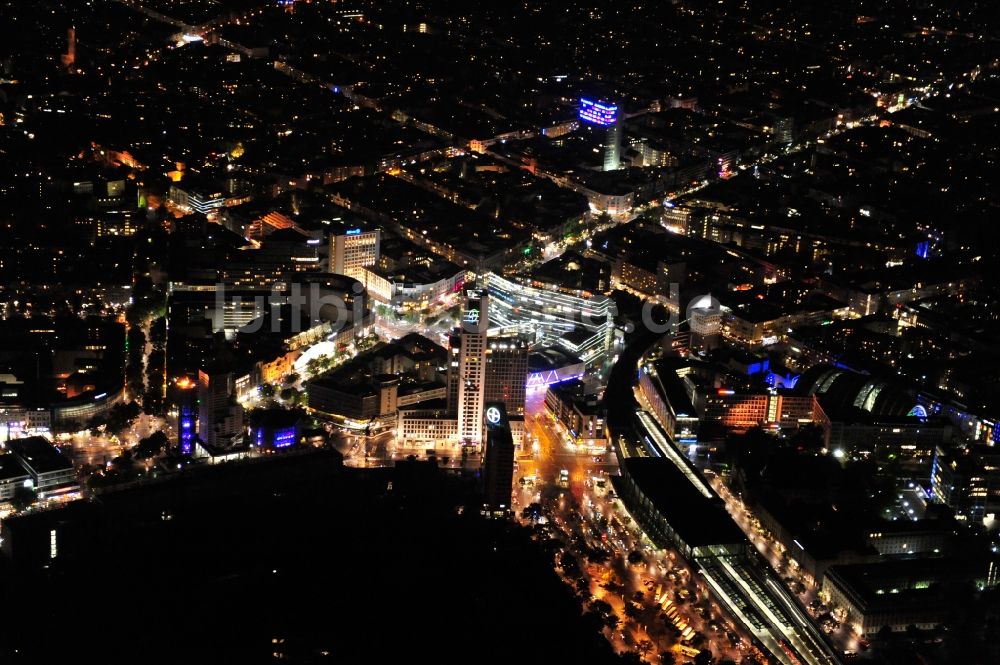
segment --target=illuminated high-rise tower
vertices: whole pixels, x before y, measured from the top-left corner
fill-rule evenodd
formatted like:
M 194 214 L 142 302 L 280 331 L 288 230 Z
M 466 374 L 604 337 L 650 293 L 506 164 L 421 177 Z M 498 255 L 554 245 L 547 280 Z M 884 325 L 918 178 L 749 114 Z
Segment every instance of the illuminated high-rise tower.
M 197 398 L 197 384 L 185 375 L 176 381 L 174 395 L 178 413 L 178 423 L 177 427 L 178 435 L 178 446 L 181 454 L 190 455 L 194 452 L 194 442 L 198 421 Z
M 465 304 L 460 332 L 453 338 L 449 367 L 449 396 L 455 401 L 451 406 L 456 410 L 458 423 L 458 434 L 462 444 L 481 445 L 483 438 L 483 408 L 486 385 L 488 313 L 488 295 L 473 291 L 468 294 Z
M 623 115 L 617 105 L 604 101 L 596 101 L 581 97 L 579 107 L 579 118 L 586 123 L 601 128 L 605 129 L 603 144 L 603 171 L 618 170 L 621 166 L 621 147 L 623 131 Z
M 71 70 L 75 64 L 76 48 L 76 42 L 75 27 L 71 26 L 67 32 L 67 52 L 61 56 L 62 63 L 65 68 Z

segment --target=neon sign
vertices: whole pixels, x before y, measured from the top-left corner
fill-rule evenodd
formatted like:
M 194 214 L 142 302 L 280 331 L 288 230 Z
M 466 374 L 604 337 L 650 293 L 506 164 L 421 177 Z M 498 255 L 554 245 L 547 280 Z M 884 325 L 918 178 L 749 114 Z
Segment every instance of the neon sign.
M 362 229 L 358 228 L 353 228 L 355 229 L 349 229 L 346 231 L 346 235 L 351 236 L 356 236 L 361 234 L 362 233 Z
M 549 370 L 529 374 L 526 384 L 526 388 L 535 388 L 544 387 L 555 384 L 574 379 L 578 379 L 582 377 L 582 373 L 565 377 L 561 377 L 556 370 Z
M 581 97 L 579 109 L 579 117 L 586 122 L 601 126 L 607 126 L 614 125 L 617 121 L 619 109 L 617 105 L 606 104 Z

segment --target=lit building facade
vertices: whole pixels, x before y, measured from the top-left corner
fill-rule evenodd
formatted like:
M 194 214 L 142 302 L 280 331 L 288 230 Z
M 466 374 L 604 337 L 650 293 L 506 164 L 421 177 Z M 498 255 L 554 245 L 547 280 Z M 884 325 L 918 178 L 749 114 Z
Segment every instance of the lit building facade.
M 722 309 L 707 302 L 704 306 L 696 306 L 689 311 L 690 343 L 690 349 L 698 351 L 707 351 L 718 347 L 721 341 L 722 325 Z
M 193 454 L 198 421 L 197 398 L 197 384 L 188 377 L 183 377 L 175 383 L 175 397 L 178 413 L 178 439 L 177 444 L 181 454 L 188 455 Z
M 227 447 L 232 445 L 242 438 L 243 430 L 243 408 L 236 403 L 234 378 L 231 372 L 208 370 L 199 370 L 198 381 L 198 437 L 210 449 Z
M 72 424 L 86 424 L 92 419 L 103 415 L 111 411 L 115 406 L 124 402 L 124 387 L 114 391 L 101 392 L 95 395 L 87 393 L 75 398 L 52 404 L 52 427 L 60 427 Z
M 43 498 L 78 489 L 75 466 L 63 453 L 45 438 L 38 436 L 11 440 L 6 443 L 7 450 L 14 456 L 30 476 L 32 488 Z
M 937 502 L 946 504 L 955 511 L 957 518 L 977 523 L 1000 512 L 1000 453 L 979 446 L 972 450 L 949 449 L 940 445 L 935 452 L 931 473 L 931 485 L 933 497 Z
M 579 117 L 583 122 L 605 130 L 605 135 L 603 141 L 603 171 L 612 171 L 621 168 L 621 147 L 623 132 L 623 115 L 617 105 L 604 101 L 597 101 L 581 97 L 579 104 Z
M 603 361 L 606 357 L 613 339 L 615 307 L 614 301 L 603 295 L 584 297 L 529 286 L 509 280 L 493 273 L 487 273 L 486 282 L 491 300 L 490 318 L 492 327 L 505 332 L 516 331 L 528 335 L 537 345 L 561 347 L 590 365 Z
M 490 337 L 486 353 L 486 366 L 484 400 L 489 401 L 504 402 L 507 413 L 523 415 L 528 374 L 529 343 L 524 337 L 511 336 L 509 337 Z
M 225 206 L 227 202 L 226 196 L 221 192 L 209 193 L 193 190 L 186 190 L 171 184 L 168 194 L 168 198 L 171 203 L 179 208 L 203 214 L 207 214 Z
M 699 419 L 690 399 L 683 387 L 681 378 L 669 368 L 658 367 L 654 364 L 645 364 L 640 372 L 639 381 L 640 397 L 650 411 L 672 440 L 688 445 L 697 442 Z
M 704 397 L 704 420 L 719 422 L 725 427 L 735 429 L 745 429 L 761 426 L 769 426 L 794 429 L 806 424 L 823 424 L 826 419 L 815 396 L 786 395 L 771 393 L 737 393 L 731 390 L 719 389 L 716 393 Z
M 459 439 L 458 419 L 454 415 L 450 415 L 446 409 L 413 408 L 415 409 L 400 409 L 398 414 L 396 434 L 397 443 L 403 446 L 419 446 L 425 448 L 434 449 L 440 445 L 451 446 L 455 445 Z
M 555 418 L 560 421 L 570 434 L 576 444 L 592 447 L 604 447 L 607 443 L 607 437 L 603 410 L 596 395 L 586 395 L 584 384 L 577 379 L 558 385 L 549 385 L 545 397 L 545 405 Z
M 298 442 L 301 435 L 301 422 L 297 412 L 280 409 L 270 409 L 256 412 L 251 416 L 249 427 L 249 441 L 250 445 L 263 450 L 280 450 L 294 446 Z
M 466 302 L 463 314 L 462 331 L 458 336 L 459 344 L 457 374 L 454 378 L 457 383 L 457 412 L 459 435 L 461 442 L 479 446 L 483 439 L 483 408 L 486 384 L 486 366 L 489 317 L 489 296 L 478 293 L 472 293 Z M 450 363 L 449 370 L 453 369 Z
M 358 227 L 349 229 L 340 234 L 331 234 L 329 242 L 329 267 L 331 273 L 340 274 L 364 281 L 364 268 L 373 266 L 379 261 L 381 244 L 381 232 L 378 228 L 370 231 Z

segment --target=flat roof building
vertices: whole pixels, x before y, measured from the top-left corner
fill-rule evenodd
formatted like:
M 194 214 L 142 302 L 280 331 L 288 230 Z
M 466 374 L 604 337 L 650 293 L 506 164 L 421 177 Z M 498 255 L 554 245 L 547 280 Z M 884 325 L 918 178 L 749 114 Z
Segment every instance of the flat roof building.
M 25 481 L 31 481 L 31 476 L 12 454 L 0 455 L 0 502 L 6 502 L 12 499 L 17 488 L 25 486 Z
M 823 583 L 823 591 L 829 595 L 832 604 L 845 609 L 848 623 L 861 635 L 873 635 L 887 625 L 892 631 L 901 631 L 912 625 L 922 629 L 934 628 L 941 623 L 949 610 L 942 587 L 951 584 L 983 583 L 989 569 L 983 564 L 981 579 L 976 579 L 980 571 L 966 562 L 939 558 L 921 558 L 867 564 L 835 565 L 827 570 Z
M 707 557 L 744 554 L 748 545 L 745 536 L 726 511 L 720 498 L 706 498 L 685 476 L 671 460 L 663 458 L 636 458 L 622 459 L 623 476 L 614 478 L 618 491 L 626 500 L 634 516 L 643 526 L 644 531 L 660 546 L 673 545 L 688 559 Z
M 22 439 L 17 439 L 7 442 L 7 448 L 30 475 L 35 489 L 41 497 L 78 488 L 74 466 L 58 449 L 43 437 L 30 437 Z

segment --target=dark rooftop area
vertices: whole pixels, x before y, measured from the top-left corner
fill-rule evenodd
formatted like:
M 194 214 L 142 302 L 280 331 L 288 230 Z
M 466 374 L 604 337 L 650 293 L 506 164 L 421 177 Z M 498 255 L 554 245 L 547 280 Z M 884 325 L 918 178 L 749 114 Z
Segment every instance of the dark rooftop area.
M 685 542 L 692 547 L 708 546 L 719 544 L 742 544 L 746 539 L 743 533 L 724 509 L 721 500 L 711 500 L 702 495 L 670 460 L 659 458 L 628 458 L 622 462 L 626 472 Z

